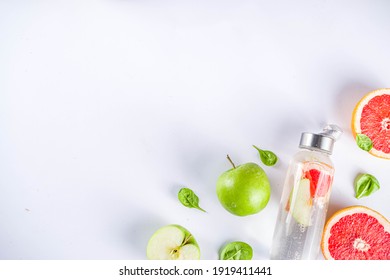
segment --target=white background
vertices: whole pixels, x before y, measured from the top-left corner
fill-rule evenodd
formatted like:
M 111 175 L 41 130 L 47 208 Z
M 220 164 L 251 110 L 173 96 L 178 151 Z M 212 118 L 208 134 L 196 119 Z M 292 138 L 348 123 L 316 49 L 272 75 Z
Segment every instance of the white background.
M 296 152 L 301 131 L 317 132 L 327 123 L 337 123 L 346 132 L 335 147 L 333 159 L 337 170 L 328 215 L 343 207 L 359 204 L 369 206 L 390 218 L 390 192 L 389 161 L 376 158 L 358 149 L 351 134 L 350 124 L 352 110 L 359 99 L 372 89 L 390 86 L 390 1 L 225 1 L 156 1 L 148 0 L 42 1 L 1 0 L 0 5 L 0 259 L 145 259 L 147 241 L 156 229 L 167 224 L 180 224 L 191 231 L 201 247 L 202 259 L 218 259 L 218 249 L 227 241 L 242 240 L 252 245 L 255 259 L 268 259 L 274 225 L 285 172 L 291 156 Z M 274 151 L 280 158 L 275 167 L 264 167 L 272 186 L 272 195 L 268 206 L 257 215 L 237 218 L 224 210 L 216 197 L 215 184 L 219 175 L 230 167 L 225 157 L 228 153 L 237 164 L 251 161 L 261 164 L 252 144 Z M 359 172 L 373 173 L 381 183 L 381 189 L 368 198 L 354 199 L 353 180 Z M 182 186 L 192 188 L 197 194 L 206 213 L 183 207 L 175 197 Z

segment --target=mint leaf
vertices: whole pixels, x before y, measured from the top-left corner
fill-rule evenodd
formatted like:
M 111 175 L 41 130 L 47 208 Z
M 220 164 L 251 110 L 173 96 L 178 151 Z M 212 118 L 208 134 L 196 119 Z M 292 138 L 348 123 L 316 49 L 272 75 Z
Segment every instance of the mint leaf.
M 356 137 L 356 142 L 359 148 L 360 148 L 365 151 L 370 151 L 372 149 L 373 145 L 372 140 L 367 136 L 363 134 L 357 134 Z
M 181 188 L 178 193 L 178 198 L 181 203 L 185 206 L 189 208 L 193 208 L 206 212 L 205 210 L 200 207 L 199 206 L 199 199 L 198 197 L 191 189 L 187 188 Z
M 248 244 L 244 242 L 239 241 L 235 241 L 227 244 L 222 248 L 220 255 L 220 260 L 251 260 L 253 255 L 253 252 L 252 247 Z
M 368 196 L 380 189 L 380 185 L 379 182 L 373 175 L 369 174 L 359 174 L 355 180 L 355 197 L 359 199 L 365 196 Z
M 268 166 L 272 166 L 275 165 L 278 159 L 276 155 L 271 151 L 265 150 L 263 150 L 254 145 L 252 146 L 259 152 L 260 158 L 263 163 Z

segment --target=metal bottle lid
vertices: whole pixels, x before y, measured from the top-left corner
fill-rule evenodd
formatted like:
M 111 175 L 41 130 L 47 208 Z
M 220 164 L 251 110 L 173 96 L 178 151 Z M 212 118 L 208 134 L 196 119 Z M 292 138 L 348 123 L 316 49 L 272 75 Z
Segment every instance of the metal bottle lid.
M 322 152 L 329 154 L 332 154 L 334 144 L 340 137 L 342 133 L 341 128 L 336 125 L 327 125 L 322 132 L 317 134 L 305 132 L 301 134 L 301 138 L 300 140 L 299 147 Z

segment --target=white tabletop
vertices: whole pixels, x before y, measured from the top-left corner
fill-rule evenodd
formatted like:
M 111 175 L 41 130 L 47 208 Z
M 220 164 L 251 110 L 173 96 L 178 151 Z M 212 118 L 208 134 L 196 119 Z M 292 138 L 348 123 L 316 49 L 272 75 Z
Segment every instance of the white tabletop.
M 390 30 L 390 1 L 258 1 L 254 0 L 228 1 L 132 1 L 106 0 L 28 1 L 0 1 L 0 259 L 146 259 L 146 243 L 156 229 L 167 224 L 179 224 L 190 230 L 199 243 L 203 259 L 218 259 L 218 249 L 227 241 L 240 240 L 252 244 L 255 259 L 268 259 L 278 205 L 289 160 L 297 150 L 300 133 L 304 131 L 318 132 L 326 123 L 336 123 L 344 129 L 344 135 L 336 145 L 332 158 L 337 169 L 328 214 L 349 205 L 366 205 L 390 218 L 390 161 L 376 158 L 361 150 L 355 145 L 350 126 L 352 110 L 359 99 L 371 90 L 390 86 Z M 261 213 L 247 217 L 233 216 L 220 206 L 214 185 L 220 174 L 230 168 L 226 153 L 237 163 L 256 162 L 267 172 L 272 186 L 271 201 Z M 361 172 L 376 175 L 382 188 L 368 198 L 354 199 L 353 180 Z M 194 189 L 207 213 L 183 207 L 176 198 L 177 192 L 183 186 Z M 262 165 L 252 144 L 274 151 L 280 158 L 273 168 Z

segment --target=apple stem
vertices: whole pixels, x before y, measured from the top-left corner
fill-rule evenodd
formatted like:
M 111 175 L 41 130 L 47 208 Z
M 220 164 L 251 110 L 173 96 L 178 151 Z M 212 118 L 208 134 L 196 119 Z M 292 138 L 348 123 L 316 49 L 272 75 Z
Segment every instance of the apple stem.
M 227 158 L 228 160 L 232 165 L 234 169 L 236 168 L 235 164 L 234 164 L 229 155 L 227 155 Z

